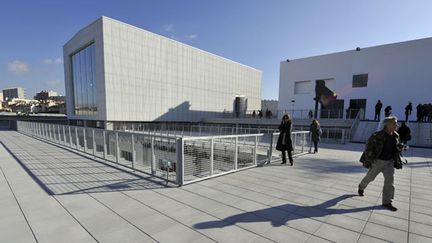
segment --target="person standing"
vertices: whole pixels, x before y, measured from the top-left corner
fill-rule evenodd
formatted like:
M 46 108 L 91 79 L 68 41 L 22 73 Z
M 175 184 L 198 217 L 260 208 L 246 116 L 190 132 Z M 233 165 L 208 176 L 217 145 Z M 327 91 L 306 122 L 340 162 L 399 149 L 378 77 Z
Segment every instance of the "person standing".
M 390 105 L 388 106 L 384 109 L 385 117 L 389 117 L 391 115 L 392 111 L 392 107 Z
M 277 143 L 276 149 L 282 152 L 282 163 L 280 164 L 286 164 L 286 151 L 288 154 L 288 156 L 291 166 L 293 166 L 293 162 L 292 153 L 293 150 L 292 145 L 291 135 L 292 123 L 290 116 L 288 114 L 284 114 L 282 118 L 281 124 L 278 128 L 280 132 Z
M 380 120 L 380 116 L 381 110 L 383 105 L 380 100 L 378 100 L 375 106 L 375 115 L 374 120 L 378 120 L 378 121 Z
M 408 122 L 408 118 L 410 114 L 411 115 L 413 107 L 412 109 L 412 104 L 410 101 L 409 103 L 405 108 L 405 121 Z
M 310 124 L 311 140 L 313 141 L 314 145 L 314 153 L 317 153 L 318 151 L 318 143 L 322 134 L 322 130 L 320 127 L 320 125 L 317 119 L 314 119 L 312 122 L 311 126 Z
M 364 191 L 370 182 L 374 180 L 379 173 L 383 173 L 384 177 L 384 182 L 382 200 L 382 205 L 387 209 L 393 211 L 397 211 L 397 208 L 392 205 L 395 190 L 394 185 L 394 163 L 401 164 L 402 162 L 400 155 L 401 150 L 401 146 L 399 143 L 399 134 L 395 131 L 397 127 L 397 118 L 393 116 L 384 118 L 384 128 L 380 131 L 373 133 L 368 140 L 365 150 L 361 156 L 360 160 L 363 164 L 363 166 L 369 169 L 365 177 L 363 178 L 358 187 L 358 192 L 359 196 L 364 196 Z
M 308 115 L 309 119 L 312 119 L 313 117 L 313 111 L 311 110 L 310 109 Z
M 397 131 L 400 137 L 400 141 L 404 144 L 407 145 L 407 143 L 410 139 L 411 141 L 411 131 L 409 127 L 407 126 L 405 122 L 402 122 L 402 124 L 400 128 Z

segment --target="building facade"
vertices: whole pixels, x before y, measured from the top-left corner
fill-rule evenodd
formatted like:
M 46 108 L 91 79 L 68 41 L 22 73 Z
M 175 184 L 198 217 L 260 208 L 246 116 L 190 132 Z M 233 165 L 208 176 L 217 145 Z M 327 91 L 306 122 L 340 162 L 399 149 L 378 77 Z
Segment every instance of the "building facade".
M 272 116 L 277 116 L 278 112 L 278 101 L 276 100 L 267 100 L 265 99 L 261 101 L 261 108 L 262 112 L 270 111 Z
M 49 98 L 58 96 L 58 93 L 54 91 L 43 91 L 36 93 L 36 95 L 34 97 L 35 100 L 40 100 L 38 101 L 44 100 L 48 100 Z
M 25 99 L 25 92 L 24 88 L 20 87 L 15 87 L 11 88 L 8 88 L 3 90 L 3 99 L 6 100 L 11 100 L 15 98 L 21 99 Z
M 84 120 L 101 121 L 110 124 L 117 121 L 143 122 L 150 121 L 199 121 L 204 118 L 221 117 L 224 111 L 233 110 L 236 95 L 243 95 L 247 98 L 248 110 L 259 109 L 261 100 L 261 71 L 215 55 L 179 42 L 106 17 L 102 17 L 81 30 L 69 41 L 63 46 L 64 54 L 65 80 L 67 102 L 67 115 L 69 120 Z
M 336 93 L 337 98 L 327 103 L 328 109 L 357 109 L 361 108 L 365 110 L 365 119 L 374 119 L 375 105 L 378 99 L 383 103 L 382 114 L 385 107 L 390 105 L 392 109 L 392 114 L 397 116 L 402 120 L 405 116 L 405 107 L 410 100 L 413 105 L 413 112 L 410 119 L 415 121 L 415 107 L 419 104 L 432 103 L 432 97 L 430 91 L 432 87 L 432 70 L 430 66 L 432 59 L 432 37 L 404 42 L 365 48 L 358 48 L 354 50 L 293 60 L 288 60 L 280 62 L 280 74 L 278 110 L 292 110 L 295 103 L 295 110 L 313 110 L 315 106 L 315 89 L 317 81 L 325 83 L 328 90 Z

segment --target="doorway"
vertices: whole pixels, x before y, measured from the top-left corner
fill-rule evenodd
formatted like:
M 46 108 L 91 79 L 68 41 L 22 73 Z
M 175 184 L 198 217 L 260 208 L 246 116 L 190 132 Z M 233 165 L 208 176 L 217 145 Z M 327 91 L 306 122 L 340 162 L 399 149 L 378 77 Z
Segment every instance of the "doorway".
M 347 110 L 347 118 L 351 119 L 355 119 L 356 118 L 358 113 L 361 110 L 359 109 L 363 109 L 363 114 L 365 114 L 366 106 L 366 99 L 351 99 L 350 102 L 349 106 Z M 362 116 L 361 119 L 364 119 Z
M 330 100 L 327 106 L 322 105 L 321 114 L 321 118 L 331 118 L 335 119 L 339 118 L 343 118 L 344 114 L 344 99 L 339 99 L 335 100 Z

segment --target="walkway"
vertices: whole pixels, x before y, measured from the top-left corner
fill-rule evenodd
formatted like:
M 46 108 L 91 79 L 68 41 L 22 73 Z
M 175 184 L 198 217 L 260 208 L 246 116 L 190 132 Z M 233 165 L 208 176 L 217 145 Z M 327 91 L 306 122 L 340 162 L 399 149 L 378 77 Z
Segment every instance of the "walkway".
M 414 148 L 408 155 L 409 164 L 396 172 L 396 196 L 394 205 L 400 209 L 396 212 L 385 211 L 380 205 L 383 180 L 381 175 L 365 190 L 365 197 L 356 197 L 356 188 L 366 170 L 357 162 L 364 144 L 326 145 L 318 154 L 311 154 L 296 158 L 294 167 L 275 165 L 251 169 L 178 188 L 168 185 L 164 181 L 98 160 L 10 131 L 0 131 L 0 242 L 237 242 L 432 242 L 432 150 Z

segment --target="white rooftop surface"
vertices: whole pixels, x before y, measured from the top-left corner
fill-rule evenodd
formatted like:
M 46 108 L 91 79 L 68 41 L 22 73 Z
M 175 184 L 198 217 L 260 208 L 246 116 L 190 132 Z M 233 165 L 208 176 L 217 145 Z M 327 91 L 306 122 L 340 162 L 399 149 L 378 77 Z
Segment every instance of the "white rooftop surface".
M 396 192 L 394 205 L 400 209 L 396 213 L 381 208 L 383 178 L 380 174 L 365 191 L 365 197 L 357 196 L 357 186 L 366 171 L 358 161 L 364 144 L 349 144 L 341 145 L 323 144 L 318 154 L 310 154 L 295 158 L 294 167 L 277 164 L 250 169 L 181 187 L 167 186 L 163 180 L 100 161 L 26 136 L 13 131 L 0 131 L 0 242 L 205 242 L 432 242 L 432 149 L 414 148 L 406 153 L 409 164 L 395 173 Z

